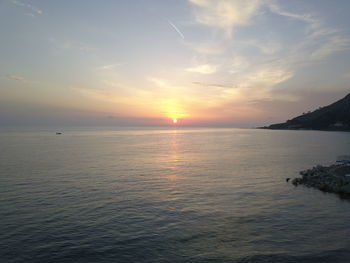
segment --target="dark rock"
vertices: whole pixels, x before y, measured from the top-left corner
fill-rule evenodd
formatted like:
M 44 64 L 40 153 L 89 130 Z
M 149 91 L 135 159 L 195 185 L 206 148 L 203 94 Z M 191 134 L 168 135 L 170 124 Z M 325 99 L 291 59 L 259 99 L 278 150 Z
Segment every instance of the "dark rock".
M 346 184 L 348 185 L 343 185 L 340 189 L 340 191 L 341 193 L 350 194 L 350 184 Z
M 339 193 L 342 194 L 350 194 L 350 176 L 348 176 L 350 173 L 350 166 L 346 164 L 335 164 L 337 165 L 324 166 L 318 165 L 310 169 L 299 172 L 302 177 L 292 179 L 292 184 L 296 186 L 301 185 L 318 189 L 322 191 Z
M 301 178 L 295 178 L 292 180 L 292 184 L 296 186 L 300 184 Z

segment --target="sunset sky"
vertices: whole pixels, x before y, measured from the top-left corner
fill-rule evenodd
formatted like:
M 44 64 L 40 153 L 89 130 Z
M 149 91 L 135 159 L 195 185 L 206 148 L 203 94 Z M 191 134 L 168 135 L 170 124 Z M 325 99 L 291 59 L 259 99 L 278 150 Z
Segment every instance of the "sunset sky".
M 0 124 L 48 125 L 188 125 L 248 127 L 278 122 L 338 100 L 350 92 L 350 0 L 297 0 L 291 1 L 257 0 L 132 0 L 125 1 L 99 0 L 52 1 L 41 0 L 0 0 Z

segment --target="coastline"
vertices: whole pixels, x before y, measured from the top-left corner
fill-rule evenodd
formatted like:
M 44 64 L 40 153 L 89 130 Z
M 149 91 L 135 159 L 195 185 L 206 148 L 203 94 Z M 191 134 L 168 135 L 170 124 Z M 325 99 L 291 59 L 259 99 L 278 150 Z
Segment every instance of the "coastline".
M 298 131 L 320 131 L 337 132 L 350 132 L 350 129 L 321 129 L 303 128 L 272 128 L 268 126 L 265 126 L 261 127 L 256 127 L 256 129 L 273 130 L 284 130 L 291 131 L 289 130 Z

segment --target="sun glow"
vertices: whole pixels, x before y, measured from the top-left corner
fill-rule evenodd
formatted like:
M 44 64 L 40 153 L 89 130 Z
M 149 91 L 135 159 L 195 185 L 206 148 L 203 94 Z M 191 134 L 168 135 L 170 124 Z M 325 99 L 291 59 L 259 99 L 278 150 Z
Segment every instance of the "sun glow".
M 173 124 L 177 124 L 178 120 L 177 122 L 177 119 L 174 119 L 172 120 Z

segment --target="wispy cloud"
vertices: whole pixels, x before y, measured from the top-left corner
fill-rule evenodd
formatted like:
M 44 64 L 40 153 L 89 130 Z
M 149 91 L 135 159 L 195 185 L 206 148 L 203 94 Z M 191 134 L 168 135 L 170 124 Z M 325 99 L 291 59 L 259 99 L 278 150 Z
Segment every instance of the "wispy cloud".
M 315 25 L 319 24 L 319 20 L 314 16 L 311 14 L 299 14 L 286 11 L 282 9 L 280 5 L 279 5 L 275 2 L 270 2 L 267 2 L 269 7 L 271 11 L 272 12 L 276 14 L 294 19 L 295 19 L 311 24 L 315 26 Z
M 222 54 L 225 50 L 225 46 L 224 43 L 220 43 L 219 39 L 215 39 L 215 40 L 208 42 L 191 43 L 187 43 L 185 44 L 195 52 L 202 55 L 218 55 Z
M 235 86 L 231 84 L 225 84 L 213 83 L 209 83 L 203 82 L 196 81 L 192 82 L 192 84 L 203 87 L 207 87 L 224 88 L 231 88 Z
M 96 69 L 103 70 L 110 70 L 114 69 L 122 64 L 118 64 L 119 63 L 115 64 L 110 64 L 101 66 Z
M 350 39 L 339 32 L 335 31 L 331 31 L 325 32 L 322 35 L 320 30 L 311 35 L 308 42 L 310 45 L 314 44 L 315 48 L 313 50 L 310 54 L 310 58 L 313 59 L 317 60 L 325 58 L 331 55 L 336 52 L 350 49 Z
M 256 11 L 262 6 L 263 2 L 262 0 L 252 0 L 248 1 L 236 0 L 214 0 L 216 1 L 208 0 L 189 0 L 189 2 L 193 4 L 195 8 L 195 18 L 198 23 L 205 25 L 224 29 L 230 37 L 233 27 L 237 25 L 243 25 L 248 24 Z
M 97 49 L 96 48 L 89 46 L 83 43 L 75 42 L 68 40 L 60 40 L 51 37 L 47 40 L 58 50 L 77 50 L 85 52 L 93 51 Z
M 26 14 L 34 17 L 43 14 L 43 11 L 40 9 L 30 4 L 21 2 L 22 1 L 14 0 L 10 0 L 12 3 L 16 5 L 27 9 L 29 11 Z
M 251 40 L 242 41 L 242 44 L 249 46 L 255 47 L 256 48 L 262 53 L 265 55 L 272 55 L 282 50 L 282 46 L 278 41 L 274 40 L 270 37 L 267 37 L 259 40 L 249 39 Z
M 296 60 L 302 60 L 306 62 L 313 62 L 327 57 L 336 52 L 350 49 L 350 39 L 340 30 L 326 25 L 318 15 L 303 13 L 305 14 L 299 14 L 285 11 L 283 8 L 275 3 L 269 2 L 269 7 L 272 12 L 279 15 L 304 22 L 306 26 L 306 30 L 305 35 L 301 42 L 290 50 L 290 57 L 292 57 Z
M 161 88 L 170 89 L 168 88 L 173 88 L 173 85 L 168 84 L 167 82 L 162 79 L 153 77 L 149 77 L 148 80 L 150 82 Z
M 18 81 L 21 82 L 25 82 L 26 80 L 25 78 L 17 75 L 8 74 L 7 76 L 6 74 L 6 78 L 12 80 Z
M 227 94 L 234 93 L 237 98 L 237 92 L 248 96 L 268 98 L 273 97 L 278 85 L 289 80 L 298 73 L 301 68 L 306 68 L 321 61 L 325 61 L 336 52 L 350 50 L 350 39 L 344 32 L 329 25 L 316 13 L 296 13 L 289 10 L 285 10 L 283 1 L 234 1 L 219 0 L 215 1 L 205 0 L 188 0 L 194 7 L 195 23 L 212 28 L 220 28 L 224 31 L 215 31 L 212 39 L 205 42 L 192 43 L 188 45 L 196 52 L 194 58 L 200 57 L 203 64 L 187 69 L 187 71 L 205 74 L 214 74 L 220 66 L 220 78 L 224 80 L 230 79 L 234 87 L 239 87 L 232 91 L 229 87 L 225 90 Z M 272 28 L 269 35 L 254 34 L 246 38 L 241 37 L 236 39 L 227 38 L 227 32 L 232 32 L 232 29 L 253 24 L 254 17 L 264 7 L 266 18 L 272 15 L 280 15 L 282 20 L 289 20 L 288 24 L 296 22 L 293 28 L 296 37 L 291 44 L 277 29 L 275 32 L 269 21 L 264 25 Z M 215 67 L 211 67 L 206 61 L 215 61 Z M 220 48 L 216 48 L 210 43 L 220 43 Z M 222 75 L 225 70 L 230 75 Z
M 253 73 L 248 75 L 245 79 L 244 83 L 249 86 L 253 86 L 268 87 L 281 83 L 289 79 L 293 76 L 293 73 L 294 72 L 279 68 L 272 68 L 266 67 L 268 68 L 262 68 Z
M 250 65 L 250 63 L 245 57 L 241 56 L 237 56 L 233 58 L 232 63 L 230 63 L 229 68 L 229 73 L 231 74 L 242 73 L 242 71 L 246 70 Z
M 187 69 L 188 72 L 192 72 L 202 74 L 213 74 L 213 73 L 217 72 L 218 66 L 216 65 L 207 64 L 203 64 L 201 65 L 200 65 L 188 68 Z
M 167 20 L 168 24 L 179 34 L 182 39 L 186 39 L 185 38 L 183 34 L 175 24 L 169 20 Z

